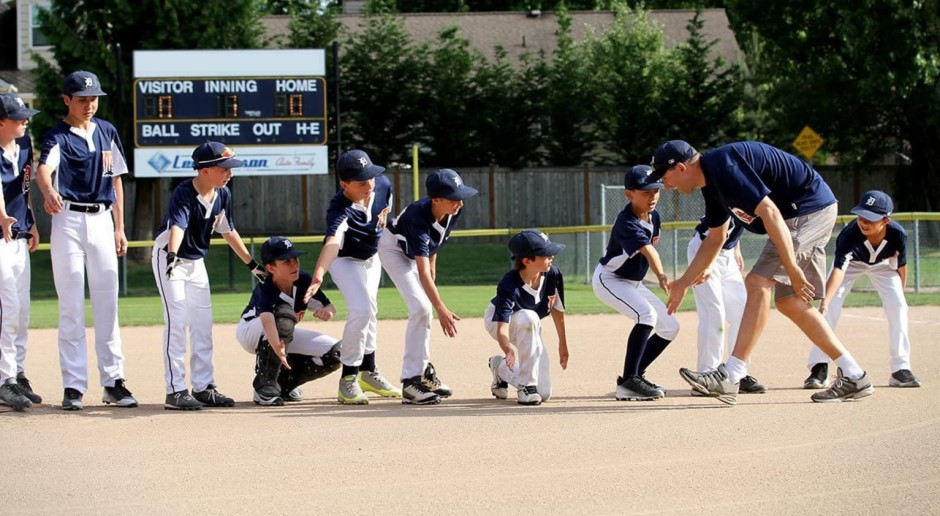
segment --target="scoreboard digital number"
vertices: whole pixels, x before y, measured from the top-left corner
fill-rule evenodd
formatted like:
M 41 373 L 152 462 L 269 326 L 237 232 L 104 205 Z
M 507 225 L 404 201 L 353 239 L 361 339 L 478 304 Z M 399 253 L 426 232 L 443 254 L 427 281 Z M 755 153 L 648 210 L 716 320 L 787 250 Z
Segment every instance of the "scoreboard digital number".
M 218 140 L 230 145 L 279 145 L 304 144 L 323 145 L 327 140 L 325 79 L 321 77 L 227 78 L 138 78 L 134 84 L 135 145 L 141 147 L 196 146 L 208 140 Z

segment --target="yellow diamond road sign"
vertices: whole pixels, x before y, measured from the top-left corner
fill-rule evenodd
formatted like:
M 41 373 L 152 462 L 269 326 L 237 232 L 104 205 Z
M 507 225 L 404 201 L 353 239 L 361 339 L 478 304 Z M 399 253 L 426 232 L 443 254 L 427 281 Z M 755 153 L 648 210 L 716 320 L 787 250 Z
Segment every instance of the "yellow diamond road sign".
M 825 140 L 821 136 L 808 126 L 805 126 L 794 141 L 793 146 L 808 159 L 812 159 Z

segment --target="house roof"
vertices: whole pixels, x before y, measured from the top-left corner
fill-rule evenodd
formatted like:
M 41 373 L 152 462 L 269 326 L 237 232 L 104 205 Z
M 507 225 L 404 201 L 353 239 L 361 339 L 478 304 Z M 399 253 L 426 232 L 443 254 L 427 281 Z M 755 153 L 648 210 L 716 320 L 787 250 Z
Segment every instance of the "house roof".
M 441 30 L 453 25 L 458 26 L 462 35 L 470 41 L 471 46 L 491 60 L 495 55 L 494 48 L 501 45 L 506 51 L 509 58 L 516 62 L 523 53 L 537 53 L 540 49 L 550 56 L 556 47 L 557 16 L 551 12 L 544 12 L 534 18 L 526 12 L 486 12 L 482 13 L 422 13 L 401 15 L 406 30 L 417 41 L 432 41 Z M 737 62 L 740 51 L 724 9 L 706 9 L 702 11 L 703 32 L 707 40 L 718 40 L 712 52 L 730 63 Z M 695 17 L 695 10 L 656 10 L 649 12 L 649 20 L 663 29 L 665 45 L 669 48 L 688 39 L 688 22 Z M 588 33 L 601 34 L 610 28 L 616 19 L 613 11 L 575 11 L 570 13 L 572 17 L 572 36 L 577 41 L 582 41 Z M 290 16 L 269 16 L 261 19 L 269 37 L 288 35 Z M 364 30 L 366 17 L 358 15 L 342 15 L 337 18 L 347 31 L 356 32 Z

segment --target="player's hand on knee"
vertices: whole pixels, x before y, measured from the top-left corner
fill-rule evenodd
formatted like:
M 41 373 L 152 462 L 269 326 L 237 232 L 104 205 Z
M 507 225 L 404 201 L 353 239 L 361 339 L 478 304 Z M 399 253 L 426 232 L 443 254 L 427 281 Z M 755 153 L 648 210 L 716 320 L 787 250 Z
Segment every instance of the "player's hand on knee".
M 332 304 L 330 304 L 314 311 L 314 316 L 323 321 L 329 321 L 335 316 L 336 310 L 335 306 Z
M 176 267 L 182 263 L 180 259 L 175 255 L 177 254 L 173 252 L 167 253 L 167 257 L 166 278 L 171 281 L 173 272 Z
M 514 349 L 510 348 L 505 354 L 505 362 L 507 367 L 511 370 L 513 369 L 516 363 L 516 358 Z
M 258 281 L 263 283 L 268 277 L 269 275 L 265 267 L 259 264 L 253 259 L 246 265 L 248 267 L 251 273 Z

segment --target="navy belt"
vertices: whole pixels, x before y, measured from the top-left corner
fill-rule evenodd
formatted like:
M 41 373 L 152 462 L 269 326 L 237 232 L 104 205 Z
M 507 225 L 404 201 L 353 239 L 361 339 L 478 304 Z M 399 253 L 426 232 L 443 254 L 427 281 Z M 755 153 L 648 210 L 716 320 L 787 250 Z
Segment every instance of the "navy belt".
M 91 203 L 87 204 L 83 203 L 78 203 L 71 201 L 67 201 L 67 209 L 74 212 L 87 213 L 97 213 L 108 210 L 106 204 L 96 203 Z
M 30 232 L 26 231 L 21 231 L 17 232 L 14 238 L 15 239 L 28 239 L 32 236 Z

